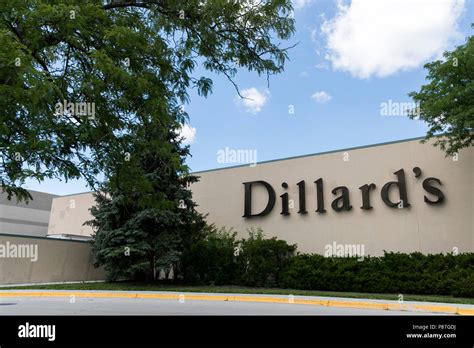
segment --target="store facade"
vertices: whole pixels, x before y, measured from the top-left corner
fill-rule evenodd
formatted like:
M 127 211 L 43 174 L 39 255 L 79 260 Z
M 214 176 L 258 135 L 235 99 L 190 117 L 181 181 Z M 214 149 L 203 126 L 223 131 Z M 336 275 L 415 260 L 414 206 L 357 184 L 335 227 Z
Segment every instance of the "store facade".
M 413 139 L 285 159 L 238 167 L 199 172 L 200 181 L 191 187 L 201 212 L 208 214 L 208 220 L 219 226 L 232 227 L 242 235 L 250 227 L 261 227 L 268 238 L 274 236 L 297 244 L 300 251 L 325 254 L 329 245 L 349 245 L 363 248 L 365 255 L 379 255 L 386 251 L 434 253 L 474 251 L 474 152 L 472 148 L 463 150 L 454 157 L 446 157 L 440 149 L 428 144 L 421 144 L 419 139 Z
M 323 254 L 327 253 L 328 246 L 356 246 L 366 255 L 380 255 L 385 251 L 434 253 L 447 252 L 474 252 L 474 152 L 472 148 L 462 150 L 457 156 L 448 157 L 439 149 L 429 144 L 421 144 L 419 138 L 394 142 L 341 150 L 220 169 L 197 172 L 200 180 L 191 187 L 200 212 L 208 215 L 207 220 L 219 227 L 232 227 L 242 236 L 246 236 L 249 228 L 261 228 L 267 237 L 276 237 L 298 245 L 298 251 Z M 86 194 L 54 198 L 50 220 L 48 235 L 59 234 L 89 236 L 93 231 L 87 226 L 82 226 L 82 222 L 91 219 L 89 208 L 94 204 L 92 194 Z

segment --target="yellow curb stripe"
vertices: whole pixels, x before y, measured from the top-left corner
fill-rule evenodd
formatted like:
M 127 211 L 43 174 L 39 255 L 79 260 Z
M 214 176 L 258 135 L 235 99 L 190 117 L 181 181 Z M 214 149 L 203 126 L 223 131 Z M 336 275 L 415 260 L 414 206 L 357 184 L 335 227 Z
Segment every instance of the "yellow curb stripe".
M 400 311 L 409 310 L 408 306 L 398 303 L 389 303 L 387 309 L 390 310 Z
M 308 299 L 253 296 L 229 295 L 204 295 L 184 293 L 178 294 L 125 293 L 105 292 L 77 292 L 69 291 L 53 292 L 34 291 L 30 292 L 0 292 L 0 297 L 68 297 L 73 296 L 83 298 L 128 298 L 151 299 L 160 299 L 177 300 L 183 298 L 188 300 L 226 301 L 249 302 L 274 303 L 281 303 L 300 304 L 321 306 L 347 308 L 372 309 L 407 311 L 424 311 L 464 315 L 474 315 L 474 309 L 468 308 L 448 306 L 392 303 L 353 301 L 339 300 L 314 300 Z
M 445 306 L 433 305 L 411 305 L 415 310 L 424 311 L 447 313 L 456 314 L 458 309 L 458 307 Z
M 143 299 L 179 299 L 179 295 L 173 294 L 136 294 L 136 298 Z
M 474 315 L 474 309 L 470 308 L 462 308 L 462 307 L 457 309 L 457 314 L 462 315 L 472 315 L 470 316 Z
M 320 306 L 329 306 L 329 300 L 316 300 L 298 299 L 294 299 L 294 303 L 299 304 L 315 305 Z
M 328 306 L 333 307 L 355 308 L 370 309 L 378 309 L 387 310 L 388 308 L 388 304 L 386 303 L 375 303 L 371 302 L 353 301 L 341 301 L 335 300 L 333 301 L 329 301 Z

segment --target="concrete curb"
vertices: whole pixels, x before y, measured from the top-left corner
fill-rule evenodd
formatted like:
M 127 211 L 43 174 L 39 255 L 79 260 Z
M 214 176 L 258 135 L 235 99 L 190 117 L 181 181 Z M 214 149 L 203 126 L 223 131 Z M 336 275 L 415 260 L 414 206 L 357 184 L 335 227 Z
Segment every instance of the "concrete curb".
M 407 303 L 385 302 L 378 300 L 375 302 L 343 299 L 339 300 L 329 299 L 316 299 L 300 298 L 296 296 L 289 296 L 281 297 L 260 295 L 218 294 L 202 294 L 185 292 L 183 293 L 158 293 L 118 292 L 56 291 L 0 291 L 0 297 L 68 297 L 72 296 L 86 298 L 127 298 L 150 299 L 189 300 L 220 301 L 252 302 L 269 303 L 279 303 L 313 305 L 320 306 L 350 308 L 405 311 L 426 312 L 463 315 L 474 315 L 474 308 L 462 307 L 456 304 L 431 304 Z

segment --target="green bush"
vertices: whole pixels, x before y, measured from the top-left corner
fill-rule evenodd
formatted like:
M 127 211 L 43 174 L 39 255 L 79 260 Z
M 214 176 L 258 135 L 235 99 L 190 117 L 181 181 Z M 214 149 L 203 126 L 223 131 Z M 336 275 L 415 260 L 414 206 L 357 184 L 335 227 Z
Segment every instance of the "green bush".
M 204 239 L 200 240 L 193 244 L 188 252 L 183 257 L 184 277 L 187 282 L 201 284 L 212 284 L 217 285 L 232 284 L 236 276 L 237 266 L 236 258 L 234 254 L 238 247 L 238 243 L 236 240 L 236 233 L 232 229 L 226 230 L 225 228 L 217 229 L 213 226 L 210 226 L 205 233 Z
M 266 240 L 261 229 L 248 229 L 249 238 L 240 240 L 240 247 L 237 259 L 239 267 L 238 276 L 238 283 L 241 285 L 263 287 L 275 287 L 279 283 L 281 270 L 285 267 L 287 261 L 294 253 L 296 249 L 296 245 L 289 245 L 285 240 L 279 240 L 275 237 Z
M 352 257 L 333 257 L 329 258 L 318 255 L 299 254 L 289 259 L 280 276 L 278 287 L 308 290 L 341 291 L 379 293 L 423 294 L 474 297 L 474 253 L 468 253 L 456 255 L 446 254 L 424 255 L 420 253 L 403 254 L 403 253 L 386 252 L 380 257 L 366 257 L 362 260 Z
M 296 251 L 296 245 L 288 245 L 286 241 L 280 240 L 275 238 L 265 239 L 261 229 L 249 229 L 249 239 L 236 239 L 236 232 L 224 228 L 218 229 L 209 225 L 204 233 L 205 237 L 193 244 L 183 257 L 184 279 L 189 283 L 219 285 L 229 284 L 268 287 L 277 286 L 281 272 L 290 256 Z
M 474 253 L 425 255 L 418 252 L 408 254 L 396 252 L 385 252 L 383 256 L 377 257 L 368 256 L 361 259 L 354 257 L 326 257 L 315 254 L 301 254 L 295 255 L 296 245 L 290 245 L 285 241 L 274 238 L 265 238 L 261 229 L 248 229 L 249 237 L 245 239 L 236 239 L 237 232 L 223 228 L 219 230 L 212 226 L 207 226 L 204 238 L 194 243 L 190 249 L 183 255 L 184 279 L 189 283 L 212 285 L 240 285 L 256 287 L 275 287 L 291 289 L 354 292 L 434 295 L 449 295 L 461 297 L 474 297 Z

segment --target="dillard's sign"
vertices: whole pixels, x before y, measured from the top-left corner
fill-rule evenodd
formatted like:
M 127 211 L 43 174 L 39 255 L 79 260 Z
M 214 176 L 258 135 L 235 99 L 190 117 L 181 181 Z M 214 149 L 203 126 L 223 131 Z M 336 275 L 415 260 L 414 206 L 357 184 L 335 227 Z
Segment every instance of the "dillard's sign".
M 245 190 L 244 207 L 244 213 L 243 217 L 248 218 L 260 216 L 264 216 L 270 213 L 274 207 L 276 199 L 275 190 L 270 184 L 265 181 L 260 180 L 258 181 L 243 182 Z M 405 208 L 410 206 L 408 199 L 404 170 L 400 169 L 394 173 L 397 177 L 397 181 L 391 181 L 384 184 L 381 190 L 381 197 L 383 201 L 388 207 L 395 208 Z M 444 195 L 442 191 L 433 184 L 436 183 L 441 186 L 441 181 L 437 178 L 429 177 L 422 181 L 423 190 L 435 197 L 430 197 L 424 196 L 424 201 L 428 204 L 441 204 L 444 199 Z M 343 185 L 332 189 L 332 194 L 338 196 L 332 201 L 331 206 L 334 211 L 339 212 L 348 211 L 352 209 L 349 197 L 349 189 Z M 268 200 L 265 208 L 261 211 L 257 213 L 252 213 L 252 188 L 256 185 L 262 186 L 266 189 L 268 196 Z M 361 192 L 362 205 L 359 209 L 368 210 L 372 209 L 370 198 L 370 194 L 377 186 L 373 183 L 358 187 Z M 317 213 L 325 213 L 324 191 L 323 180 L 324 179 L 320 178 L 314 182 L 316 186 L 316 193 Z M 304 179 L 297 183 L 298 189 L 299 207 L 298 214 L 307 214 L 306 203 L 306 185 Z M 281 215 L 289 215 L 289 195 L 287 192 L 280 195 L 282 206 Z M 389 191 L 397 189 L 399 194 L 400 200 L 396 202 L 391 201 L 389 197 Z M 422 172 L 419 167 L 414 167 L 413 171 L 415 178 L 420 178 Z M 284 189 L 288 189 L 288 184 L 284 181 L 281 185 Z

